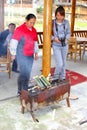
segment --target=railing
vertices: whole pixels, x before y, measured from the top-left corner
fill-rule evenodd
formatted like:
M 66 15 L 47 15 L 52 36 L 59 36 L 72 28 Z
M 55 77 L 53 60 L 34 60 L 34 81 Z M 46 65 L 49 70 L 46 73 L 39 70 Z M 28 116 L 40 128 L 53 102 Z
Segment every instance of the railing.
M 79 37 L 87 37 L 87 31 L 85 30 L 80 30 L 76 31 L 73 31 L 73 32 L 72 36 Z M 43 32 L 39 32 L 37 33 L 38 35 L 38 40 L 39 48 L 43 48 Z
M 37 32 L 38 38 L 38 40 L 39 48 L 43 48 L 43 32 Z
M 79 30 L 77 31 L 73 31 L 73 32 L 72 36 L 76 36 L 75 37 L 77 36 L 78 37 L 87 37 L 87 31 L 85 30 Z

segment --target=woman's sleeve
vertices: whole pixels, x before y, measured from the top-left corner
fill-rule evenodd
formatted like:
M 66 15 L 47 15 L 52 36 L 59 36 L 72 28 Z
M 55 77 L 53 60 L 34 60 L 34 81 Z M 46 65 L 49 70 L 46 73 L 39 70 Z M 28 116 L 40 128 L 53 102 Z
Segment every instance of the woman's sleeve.
M 37 40 L 36 42 L 35 40 L 34 52 L 34 53 L 38 53 L 39 49 Z
M 10 45 L 10 51 L 11 55 L 16 55 L 17 46 L 18 44 L 18 40 L 12 39 L 11 38 Z
M 67 20 L 66 29 L 67 27 L 66 32 L 66 40 L 68 40 L 70 36 L 71 32 L 70 31 L 70 26 L 68 21 Z
M 36 29 L 34 31 L 34 41 L 38 41 L 38 37 Z
M 16 51 L 18 43 L 21 38 L 21 33 L 19 29 L 16 29 L 14 32 L 14 33 L 10 42 L 10 51 L 11 55 L 16 55 Z
M 34 49 L 34 53 L 38 53 L 39 49 L 38 44 L 38 40 L 37 31 L 35 29 L 35 35 L 34 42 L 35 40 Z

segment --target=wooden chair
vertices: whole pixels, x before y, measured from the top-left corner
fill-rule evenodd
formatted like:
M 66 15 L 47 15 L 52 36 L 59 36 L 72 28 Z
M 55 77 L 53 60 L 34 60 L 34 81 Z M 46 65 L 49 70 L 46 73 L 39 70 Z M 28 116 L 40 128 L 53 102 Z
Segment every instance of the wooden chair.
M 87 30 L 75 30 L 74 32 L 73 30 L 72 36 L 78 37 L 82 37 L 87 38 Z M 84 51 L 83 56 L 82 54 L 82 59 L 83 59 L 85 51 L 87 52 L 87 43 L 85 43 L 85 48 L 83 42 L 79 45 L 81 45 L 81 50 Z
M 42 47 L 43 49 L 43 32 L 37 32 L 38 38 L 38 42 L 40 50 Z
M 5 56 L 0 57 L 0 72 L 7 72 L 9 75 L 9 79 L 11 75 L 11 59 L 9 47 L 9 43 L 8 45 L 7 50 L 7 55 Z
M 76 62 L 77 53 L 80 57 L 80 61 L 81 59 L 81 46 L 77 43 L 76 38 L 72 37 L 70 37 L 68 41 L 69 47 L 68 51 L 68 55 L 70 55 L 71 60 L 73 56 L 74 58 L 74 62 Z

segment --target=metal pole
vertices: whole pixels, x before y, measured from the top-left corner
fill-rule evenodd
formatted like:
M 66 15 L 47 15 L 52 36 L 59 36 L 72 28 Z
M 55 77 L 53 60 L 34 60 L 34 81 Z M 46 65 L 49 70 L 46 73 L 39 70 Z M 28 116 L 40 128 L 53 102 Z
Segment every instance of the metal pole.
M 51 62 L 51 42 L 52 28 L 52 4 L 53 0 L 44 0 L 44 18 L 43 33 L 43 53 L 42 68 L 42 73 L 46 78 L 50 72 Z

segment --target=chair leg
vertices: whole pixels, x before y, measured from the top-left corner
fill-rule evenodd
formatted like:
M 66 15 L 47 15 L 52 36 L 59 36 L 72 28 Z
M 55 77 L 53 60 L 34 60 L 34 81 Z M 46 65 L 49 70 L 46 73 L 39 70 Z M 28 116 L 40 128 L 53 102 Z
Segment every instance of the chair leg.
M 11 78 L 11 64 L 9 62 L 9 78 Z
M 74 54 L 74 62 L 76 62 L 76 51 Z
M 70 54 L 70 59 L 72 59 L 73 55 L 72 51 Z
M 8 63 L 8 70 L 9 78 L 11 78 L 11 65 L 12 64 Z
M 9 66 L 7 63 L 7 71 L 9 67 Z
M 80 61 L 82 58 L 82 54 L 80 49 L 79 55 L 80 57 Z

